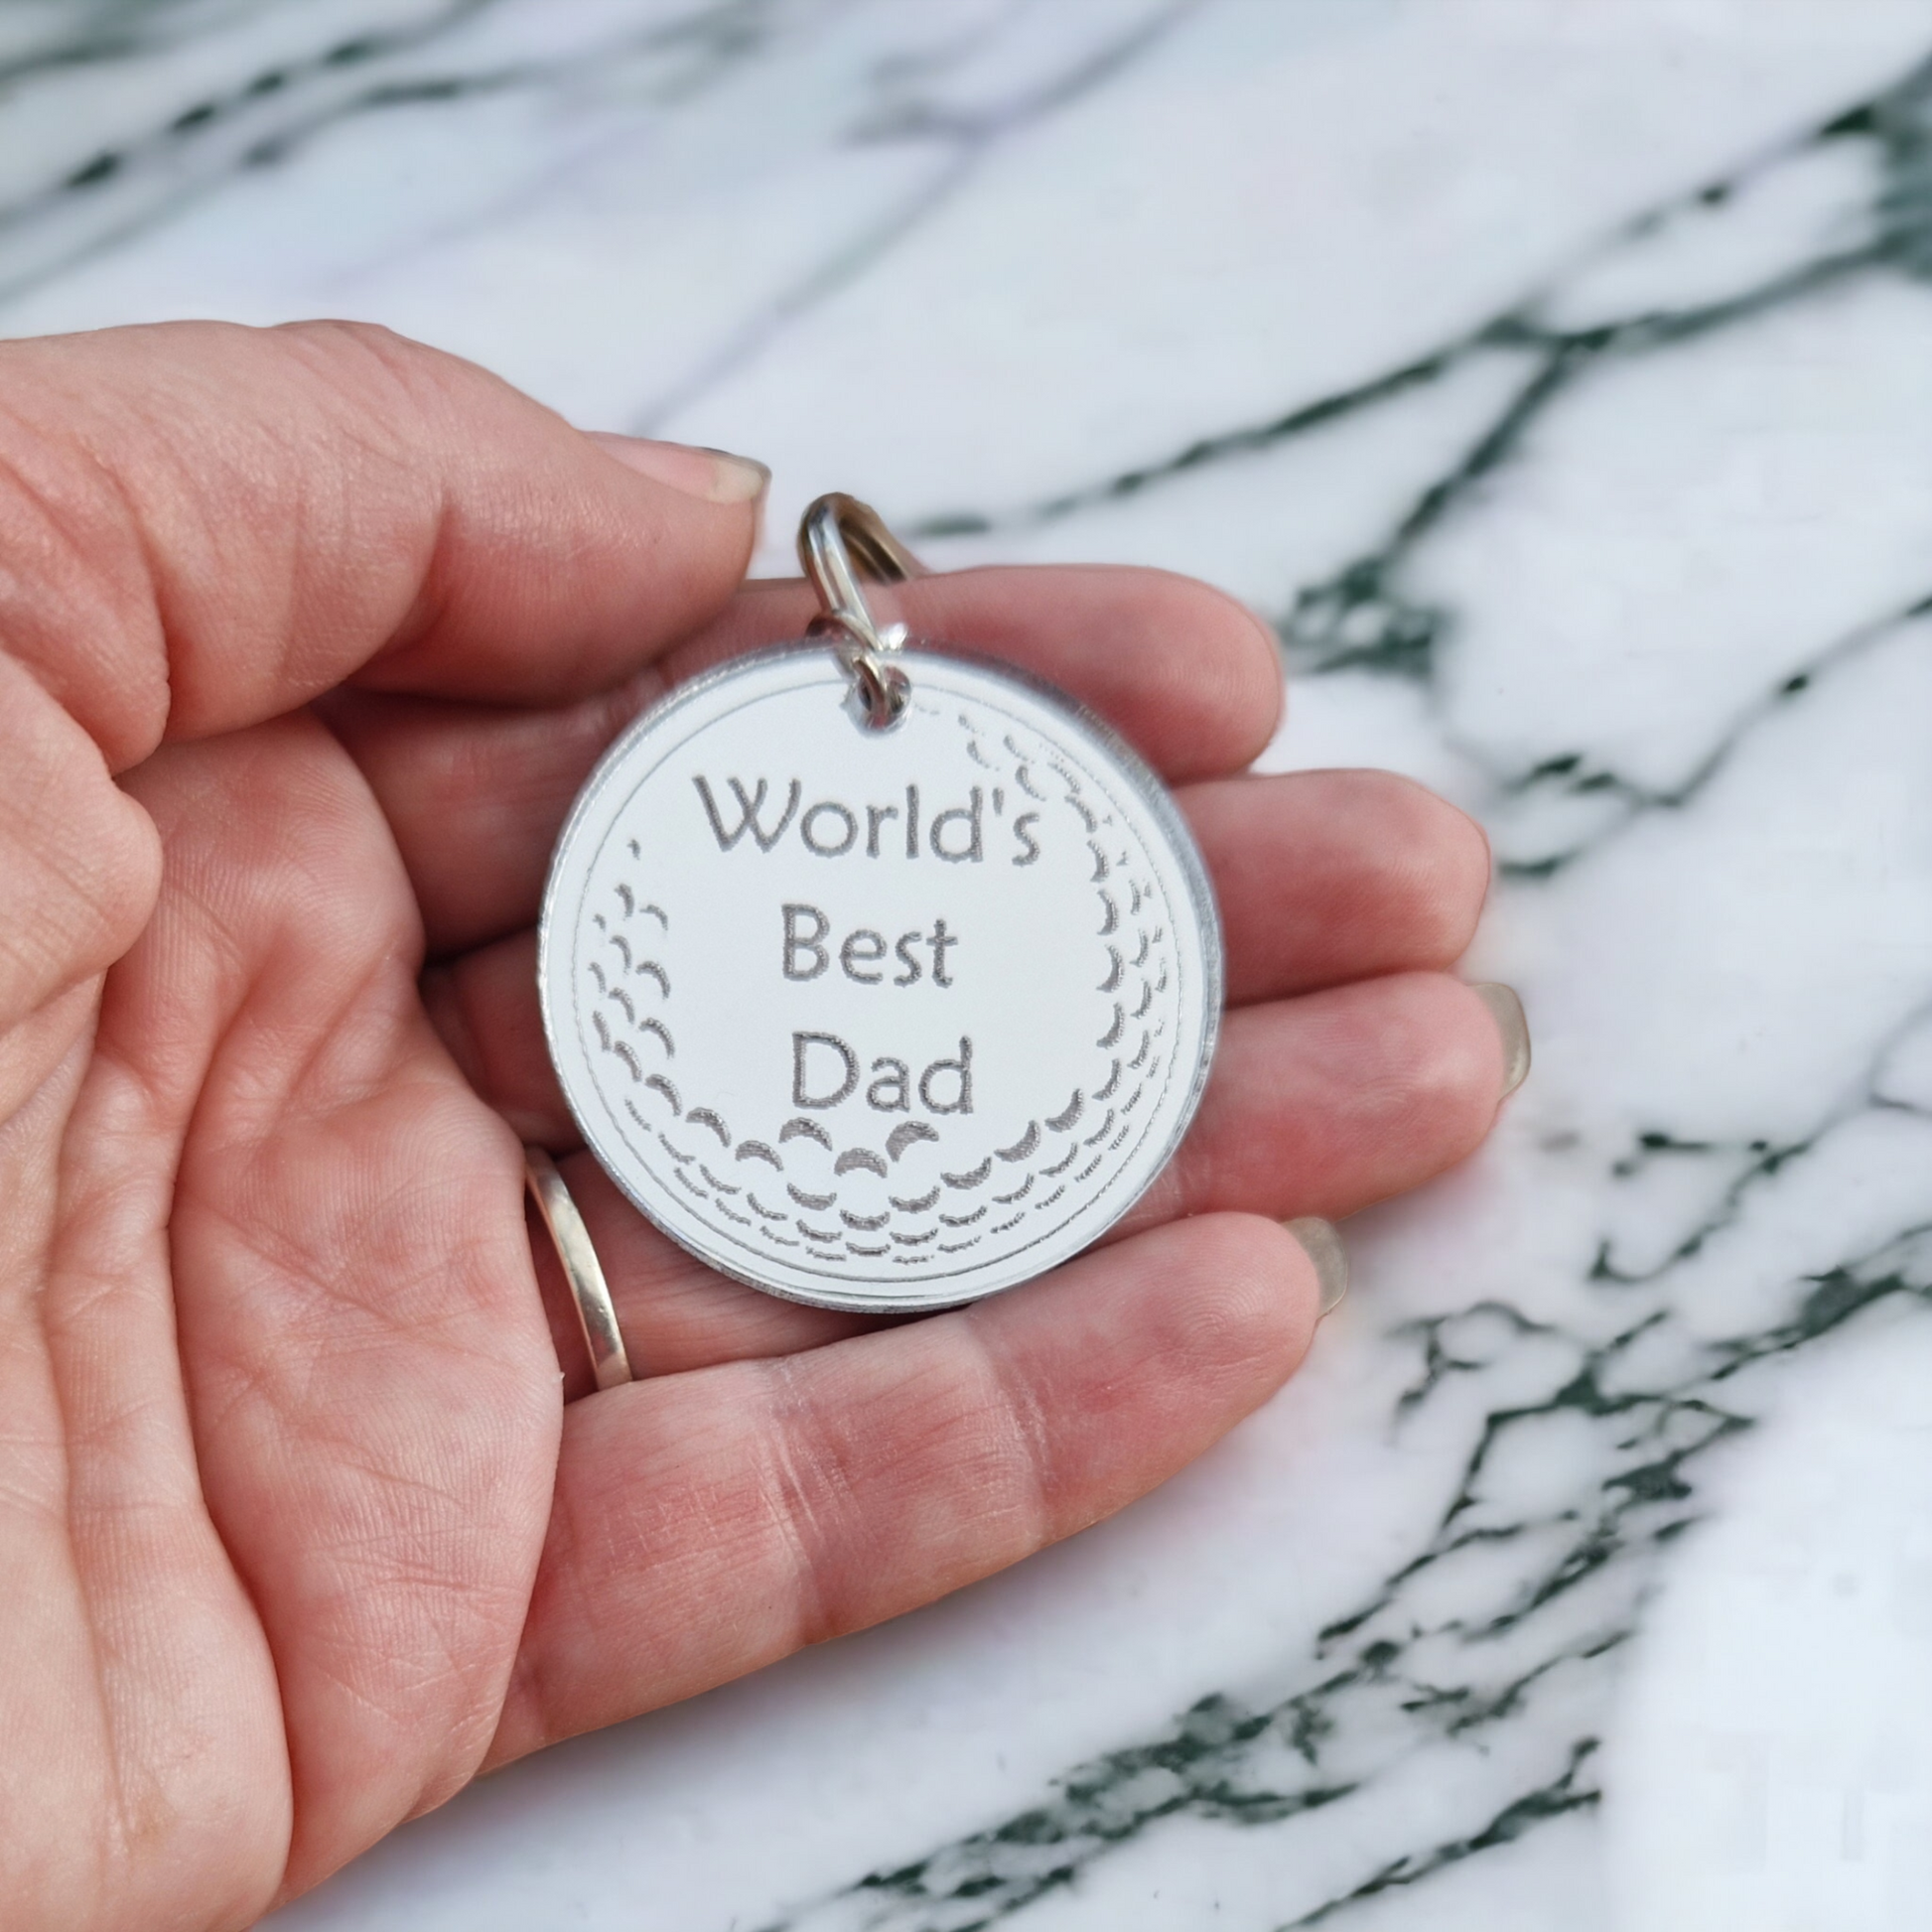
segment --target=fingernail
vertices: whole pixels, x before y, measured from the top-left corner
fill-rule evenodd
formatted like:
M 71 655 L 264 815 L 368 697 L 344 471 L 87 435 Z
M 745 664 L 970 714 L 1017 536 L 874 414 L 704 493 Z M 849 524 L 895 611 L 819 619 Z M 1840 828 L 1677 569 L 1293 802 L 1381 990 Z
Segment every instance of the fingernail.
M 615 460 L 653 481 L 708 501 L 724 504 L 752 502 L 763 494 L 770 481 L 770 471 L 761 463 L 726 451 L 593 431 L 588 434 Z
M 1315 1270 L 1318 1287 L 1317 1318 L 1324 1316 L 1335 1309 L 1347 1294 L 1349 1283 L 1349 1266 L 1346 1248 L 1336 1226 L 1325 1218 L 1306 1216 L 1285 1221 L 1284 1226 L 1308 1254 Z
M 1504 1064 L 1503 1097 L 1507 1097 L 1520 1087 L 1530 1071 L 1532 1057 L 1530 1036 L 1525 1013 L 1519 995 L 1509 986 L 1498 983 L 1477 983 L 1470 988 L 1489 1010 L 1502 1041 Z

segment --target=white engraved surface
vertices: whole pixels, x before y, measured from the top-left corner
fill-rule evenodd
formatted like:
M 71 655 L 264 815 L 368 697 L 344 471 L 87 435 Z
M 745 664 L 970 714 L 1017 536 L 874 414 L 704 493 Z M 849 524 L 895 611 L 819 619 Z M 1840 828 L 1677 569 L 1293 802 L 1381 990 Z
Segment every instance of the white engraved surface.
M 780 1294 L 833 1307 L 949 1306 L 1030 1279 L 1089 1245 L 1159 1173 L 1192 1114 L 1212 1048 L 1221 991 L 1218 937 L 1208 888 L 1184 827 L 1149 773 L 1059 699 L 975 662 L 918 653 L 908 715 L 890 733 L 865 730 L 847 704 L 848 677 L 824 647 L 765 652 L 686 689 L 631 729 L 593 777 L 560 843 L 545 907 L 541 986 L 550 1048 L 585 1138 L 625 1193 L 668 1233 L 721 1270 Z

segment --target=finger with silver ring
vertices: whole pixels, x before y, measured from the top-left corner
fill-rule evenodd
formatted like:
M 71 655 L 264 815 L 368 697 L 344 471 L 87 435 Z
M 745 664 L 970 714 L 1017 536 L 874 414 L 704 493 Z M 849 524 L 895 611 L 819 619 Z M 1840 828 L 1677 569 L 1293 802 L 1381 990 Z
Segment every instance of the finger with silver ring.
M 592 1365 L 597 1389 L 601 1391 L 634 1380 L 610 1288 L 582 1216 L 553 1159 L 540 1148 L 525 1148 L 526 1185 L 556 1252 L 569 1290 Z

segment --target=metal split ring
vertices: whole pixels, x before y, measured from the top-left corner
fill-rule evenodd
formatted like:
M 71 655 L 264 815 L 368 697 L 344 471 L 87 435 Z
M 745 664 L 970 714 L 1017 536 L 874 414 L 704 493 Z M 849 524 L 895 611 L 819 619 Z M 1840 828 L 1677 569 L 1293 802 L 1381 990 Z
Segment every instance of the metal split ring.
M 797 545 L 801 564 L 821 603 L 822 613 L 809 627 L 811 634 L 841 638 L 840 653 L 870 728 L 884 731 L 898 721 L 909 699 L 909 680 L 896 658 L 906 640 L 904 624 L 880 625 L 864 595 L 861 576 L 879 584 L 900 584 L 926 572 L 872 507 L 844 492 L 821 495 L 803 513 Z

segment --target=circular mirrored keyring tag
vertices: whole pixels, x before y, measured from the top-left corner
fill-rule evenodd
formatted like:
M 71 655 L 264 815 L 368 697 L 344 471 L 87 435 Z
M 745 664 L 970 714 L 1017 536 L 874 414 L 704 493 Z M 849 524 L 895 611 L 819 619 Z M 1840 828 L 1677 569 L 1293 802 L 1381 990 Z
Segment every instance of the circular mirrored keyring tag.
M 1062 697 L 978 661 L 923 651 L 904 653 L 910 699 L 891 730 L 869 729 L 837 652 L 812 642 L 749 656 L 684 687 L 637 721 L 594 772 L 561 837 L 543 906 L 539 978 L 549 1047 L 584 1139 L 630 1201 L 674 1239 L 715 1268 L 773 1294 L 826 1307 L 913 1311 L 961 1303 L 1025 1282 L 1081 1251 L 1124 1213 L 1164 1169 L 1195 1111 L 1213 1050 L 1223 987 L 1219 927 L 1206 875 L 1183 822 L 1154 775 L 1110 733 Z

